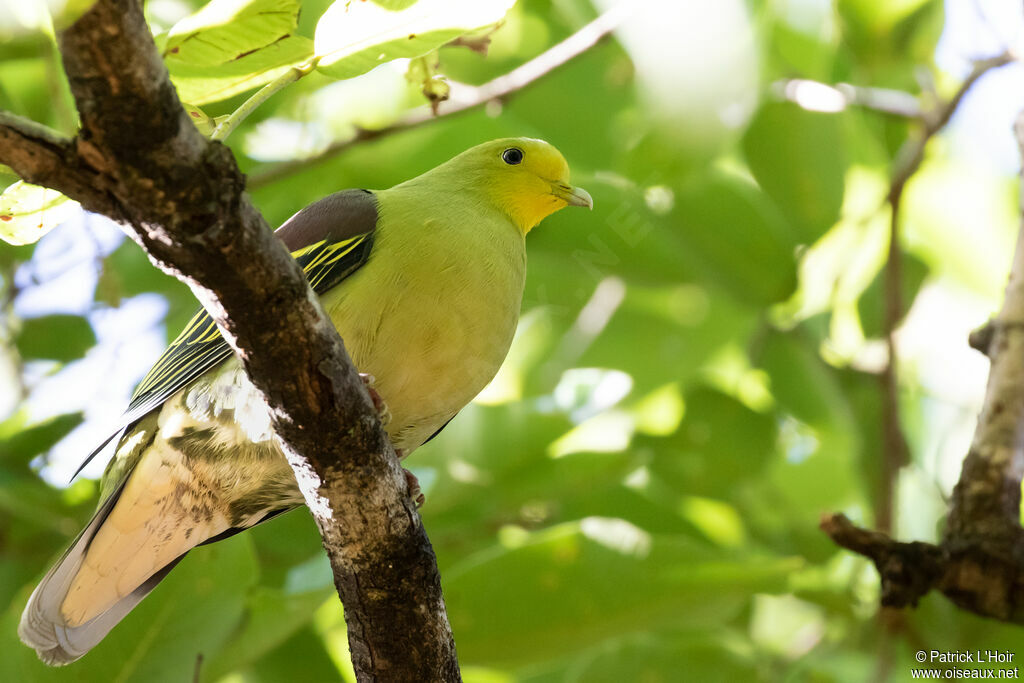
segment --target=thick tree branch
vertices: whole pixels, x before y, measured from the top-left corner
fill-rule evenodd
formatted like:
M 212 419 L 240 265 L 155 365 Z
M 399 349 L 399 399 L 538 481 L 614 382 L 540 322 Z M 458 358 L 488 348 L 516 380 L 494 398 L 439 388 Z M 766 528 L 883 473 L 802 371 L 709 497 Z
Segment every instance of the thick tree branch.
M 321 533 L 345 609 L 354 666 L 360 680 L 459 680 L 459 672 L 434 555 L 408 491 L 403 473 L 368 396 L 332 324 L 326 319 L 300 270 L 244 193 L 245 183 L 228 148 L 202 138 L 182 108 L 144 20 L 139 0 L 100 0 L 58 38 L 65 68 L 83 126 L 74 141 L 61 139 L 8 116 L 0 120 L 0 160 L 31 181 L 51 186 L 120 222 L 161 267 L 187 282 L 216 321 L 268 402 L 276 430 Z
M 882 454 L 874 514 L 877 527 L 884 532 L 892 532 L 896 493 L 896 484 L 900 470 L 909 460 L 909 451 L 900 424 L 898 369 L 896 333 L 900 320 L 905 313 L 902 294 L 901 205 L 905 185 L 922 164 L 927 143 L 945 127 L 969 90 L 984 74 L 1013 60 L 1009 51 L 996 56 L 976 62 L 971 71 L 951 98 L 929 110 L 922 109 L 917 97 L 903 91 L 856 86 L 843 83 L 832 85 L 801 79 L 780 80 L 772 84 L 772 91 L 776 96 L 812 110 L 840 111 L 850 106 L 857 106 L 888 115 L 916 120 L 921 124 L 901 147 L 895 158 L 886 200 L 890 207 L 889 243 L 884 276 L 884 336 L 889 358 L 879 378 L 882 401 Z
M 418 127 L 442 117 L 452 116 L 478 108 L 492 102 L 503 102 L 517 92 L 563 66 L 599 43 L 624 21 L 636 7 L 627 0 L 622 0 L 611 8 L 564 40 L 510 72 L 478 86 L 453 82 L 449 99 L 438 104 L 436 113 L 429 105 L 411 111 L 394 123 L 377 129 L 358 129 L 353 137 L 333 143 L 316 156 L 277 164 L 253 173 L 250 178 L 249 188 L 258 188 L 335 157 L 354 146 Z
M 985 401 L 971 448 L 965 461 L 961 479 L 954 492 L 945 541 L 956 552 L 975 547 L 1024 568 L 1024 534 L 1020 522 L 1021 480 L 1024 473 L 1024 221 L 1023 219 L 1002 309 L 990 324 L 991 336 L 986 347 L 992 364 Z M 1015 128 L 1021 153 L 1024 159 L 1024 111 L 1017 119 Z M 1022 172 L 1021 208 L 1024 213 L 1024 172 Z
M 0 111 L 0 162 L 10 167 L 19 177 L 28 182 L 53 188 L 76 198 L 92 210 L 109 215 L 117 214 L 118 210 L 112 197 L 105 193 L 97 173 L 79 158 L 73 141 L 38 123 Z

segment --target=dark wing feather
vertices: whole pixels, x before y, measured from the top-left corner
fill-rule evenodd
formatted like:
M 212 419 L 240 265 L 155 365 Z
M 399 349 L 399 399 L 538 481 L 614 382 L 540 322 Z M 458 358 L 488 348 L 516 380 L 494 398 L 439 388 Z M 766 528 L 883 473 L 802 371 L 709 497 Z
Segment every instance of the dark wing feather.
M 347 190 L 327 197 L 302 210 L 286 222 L 277 232 L 302 268 L 315 293 L 324 294 L 361 267 L 368 259 L 372 248 L 377 217 L 376 200 L 373 194 L 364 190 Z M 158 407 L 171 396 L 232 355 L 232 349 L 221 336 L 215 323 L 205 310 L 200 309 L 138 385 L 122 418 L 121 427 L 86 458 L 75 472 L 74 477 L 114 438 L 136 421 Z
M 440 427 L 429 437 L 420 445 L 423 445 L 429 442 L 439 435 L 450 423 L 454 417 L 454 415 Z
M 163 403 L 166 399 L 210 369 L 231 356 L 232 350 L 221 336 L 215 323 L 206 311 L 201 309 L 168 348 L 135 390 L 125 416 L 129 422 L 137 419 Z M 365 262 L 372 246 L 373 232 L 337 242 L 322 241 L 293 253 L 317 294 L 322 294 L 338 284 Z

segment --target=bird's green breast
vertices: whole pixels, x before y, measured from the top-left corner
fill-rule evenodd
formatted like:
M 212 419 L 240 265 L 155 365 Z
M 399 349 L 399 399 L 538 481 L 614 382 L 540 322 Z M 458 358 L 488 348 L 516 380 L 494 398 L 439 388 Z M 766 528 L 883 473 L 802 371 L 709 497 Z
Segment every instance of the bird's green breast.
M 461 194 L 425 202 L 416 190 L 400 187 L 378 193 L 380 213 L 368 262 L 320 299 L 337 327 L 358 370 L 376 376 L 375 388 L 387 403 L 392 416 L 387 428 L 395 447 L 410 451 L 422 444 L 480 392 L 495 375 L 507 353 L 518 319 L 525 275 L 526 258 L 524 236 L 500 213 Z M 208 481 L 234 482 L 218 489 L 230 526 L 247 526 L 270 510 L 302 502 L 292 475 L 273 438 L 269 416 L 260 396 L 236 358 L 231 358 L 170 397 L 163 406 L 133 426 L 123 438 L 104 476 L 104 494 L 108 495 L 143 458 L 156 459 Z M 236 479 L 239 471 L 262 473 L 243 482 Z M 239 501 L 257 509 L 234 510 Z M 273 505 L 263 499 L 272 492 L 278 501 Z
M 358 369 L 376 376 L 376 388 L 391 409 L 392 421 L 387 427 L 397 448 L 412 449 L 420 445 L 466 404 L 492 379 L 506 356 L 517 323 L 523 289 L 526 261 L 524 237 L 504 215 L 464 193 L 454 193 L 449 197 L 423 197 L 420 188 L 403 186 L 378 193 L 380 213 L 373 250 L 366 265 L 321 300 L 338 328 Z

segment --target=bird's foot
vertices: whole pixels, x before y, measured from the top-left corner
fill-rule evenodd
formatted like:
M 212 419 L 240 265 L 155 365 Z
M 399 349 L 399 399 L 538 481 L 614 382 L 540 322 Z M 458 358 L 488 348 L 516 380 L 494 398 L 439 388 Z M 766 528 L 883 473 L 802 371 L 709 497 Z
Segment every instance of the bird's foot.
M 360 378 L 363 382 L 369 394 L 381 422 L 384 427 L 391 421 L 391 413 L 385 401 L 375 389 L 376 378 L 372 375 L 367 373 L 359 373 Z
M 420 485 L 416 476 L 408 470 L 403 468 L 409 492 L 409 496 L 417 508 L 422 507 L 425 501 L 425 496 L 422 492 Z

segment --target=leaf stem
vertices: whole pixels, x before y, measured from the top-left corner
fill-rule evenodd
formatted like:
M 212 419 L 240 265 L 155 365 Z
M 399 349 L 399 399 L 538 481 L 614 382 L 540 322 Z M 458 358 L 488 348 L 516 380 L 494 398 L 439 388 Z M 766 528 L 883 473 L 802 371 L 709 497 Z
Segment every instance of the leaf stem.
M 263 87 L 254 94 L 217 126 L 211 137 L 212 140 L 221 141 L 225 140 L 234 130 L 243 121 L 272 96 L 290 84 L 311 73 L 319 60 L 315 58 L 299 66 L 293 67 L 283 74 Z

